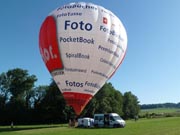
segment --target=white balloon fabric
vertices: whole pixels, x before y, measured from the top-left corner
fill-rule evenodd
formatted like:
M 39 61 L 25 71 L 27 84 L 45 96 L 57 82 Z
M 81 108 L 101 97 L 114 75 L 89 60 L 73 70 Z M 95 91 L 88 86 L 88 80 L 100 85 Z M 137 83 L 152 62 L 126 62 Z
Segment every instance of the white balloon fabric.
M 98 91 L 105 83 L 114 73 L 121 63 L 125 55 L 127 46 L 127 36 L 126 31 L 120 19 L 110 11 L 100 6 L 89 3 L 80 2 L 78 3 L 71 3 L 58 8 L 49 14 L 43 23 L 40 30 L 39 39 L 39 44 L 40 52 L 42 56 L 44 62 L 63 95 L 68 105 L 73 107 L 77 115 L 79 115 L 89 101 Z

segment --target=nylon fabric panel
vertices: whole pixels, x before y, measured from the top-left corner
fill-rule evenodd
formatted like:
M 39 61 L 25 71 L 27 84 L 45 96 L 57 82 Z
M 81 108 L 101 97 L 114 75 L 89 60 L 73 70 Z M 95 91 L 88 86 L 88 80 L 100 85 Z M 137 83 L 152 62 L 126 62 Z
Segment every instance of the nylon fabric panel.
M 56 28 L 56 24 L 54 18 L 52 16 L 48 16 L 43 23 L 40 30 L 39 39 L 39 46 L 41 54 L 46 65 L 46 66 L 50 72 L 57 69 L 62 69 L 63 67 L 63 63 L 62 63 L 60 54 L 59 50 L 59 46 L 57 40 Z
M 83 110 L 89 101 L 91 100 L 92 96 L 92 95 L 87 94 L 83 94 L 71 92 L 64 92 L 63 95 L 66 100 L 67 104 L 73 107 L 74 110 L 77 115 L 81 115 L 80 114 Z
M 95 5 L 91 3 L 77 2 L 78 3 L 71 3 L 60 7 L 56 9 L 49 14 L 50 19 L 44 22 L 40 31 L 40 44 L 44 47 L 40 47 L 40 51 L 46 65 L 56 83 L 57 84 L 67 103 L 69 105 L 73 107 L 78 116 L 84 108 L 91 99 L 101 88 L 109 78 L 113 75 L 120 64 L 124 58 L 127 46 L 127 37 L 125 29 L 123 25 L 119 19 L 110 11 L 101 6 Z M 56 49 L 59 53 L 58 58 L 61 64 L 61 69 L 58 65 L 49 58 L 56 58 L 57 51 L 55 54 L 54 49 L 56 47 L 50 47 L 57 40 Z M 54 22 L 51 22 L 52 18 Z M 56 31 L 52 30 L 55 29 Z

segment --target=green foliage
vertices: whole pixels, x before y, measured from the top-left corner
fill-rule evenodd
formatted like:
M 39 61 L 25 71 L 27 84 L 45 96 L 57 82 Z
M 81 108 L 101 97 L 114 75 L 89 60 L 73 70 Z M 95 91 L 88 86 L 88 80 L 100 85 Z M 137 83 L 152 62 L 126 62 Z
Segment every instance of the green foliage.
M 14 98 L 21 98 L 24 93 L 25 95 L 25 92 L 30 91 L 34 86 L 34 82 L 37 80 L 35 75 L 31 75 L 31 76 L 29 75 L 27 70 L 23 70 L 19 68 L 15 68 L 17 69 L 10 70 L 6 73 L 2 73 L 0 76 L 0 87 L 4 92 L 5 93 L 10 92 L 10 93 L 13 99 Z
M 139 102 L 137 97 L 130 92 L 126 92 L 124 95 L 123 100 L 123 105 L 124 117 L 125 119 L 132 118 L 133 118 L 138 115 L 138 114 L 140 110 Z
M 8 71 L 5 73 L 0 74 L 0 93 L 1 101 L 0 110 L 0 122 L 4 123 L 8 123 L 11 121 L 16 120 L 17 122 L 22 121 L 24 120 L 27 115 L 25 115 L 27 111 L 26 100 L 27 93 L 33 89 L 35 81 L 37 80 L 35 75 L 29 75 L 27 70 L 19 69 L 21 68 L 17 68 Z
M 54 81 L 52 81 L 52 82 L 48 88 L 47 92 L 46 90 L 46 95 L 44 97 L 41 101 L 39 105 L 39 109 L 43 110 L 44 114 L 44 118 L 42 119 L 50 121 L 53 123 L 57 123 L 67 122 L 69 118 L 70 117 L 68 113 L 73 112 L 73 111 L 70 107 L 66 106 L 65 100 L 64 99 L 60 91 Z
M 142 110 L 143 109 L 149 109 L 162 108 L 180 108 L 180 103 L 160 103 L 162 104 L 158 103 L 160 104 L 144 104 L 140 106 Z
M 27 70 L 19 69 L 21 68 L 17 68 L 1 74 L 0 75 L 0 124 L 8 124 L 12 121 L 17 124 L 38 123 L 60 123 L 67 122 L 71 118 L 76 116 L 72 108 L 72 107 L 67 106 L 65 101 L 59 89 L 53 80 L 51 85 L 34 87 L 34 84 L 37 79 L 35 75 L 29 75 Z M 109 113 L 113 112 L 117 113 L 122 116 L 124 115 L 126 119 L 131 117 L 138 114 L 138 98 L 131 93 L 125 93 L 123 97 L 122 93 L 114 88 L 111 83 L 106 83 L 92 99 L 88 104 L 80 116 L 84 116 L 93 117 L 93 113 Z
M 92 117 L 94 113 L 108 113 L 115 112 L 121 115 L 123 114 L 122 108 L 123 104 L 122 105 L 123 98 L 122 93 L 121 95 L 120 91 L 115 90 L 111 83 L 106 83 L 93 98 L 90 102 L 86 107 L 82 114 L 82 116 L 88 116 Z

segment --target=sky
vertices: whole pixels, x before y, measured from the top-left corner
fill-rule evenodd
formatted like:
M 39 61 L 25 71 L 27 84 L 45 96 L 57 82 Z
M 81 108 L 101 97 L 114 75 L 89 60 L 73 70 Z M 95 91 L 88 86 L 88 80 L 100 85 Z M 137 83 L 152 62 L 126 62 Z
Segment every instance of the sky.
M 90 2 L 102 6 L 111 11 L 120 18 L 127 32 L 128 40 L 128 45 L 126 55 L 123 62 L 114 75 L 108 82 L 111 82 L 115 89 L 119 90 L 123 93 L 130 91 L 137 96 L 141 104 L 167 103 L 166 102 L 176 103 L 180 102 L 180 7 L 179 9 L 180 1 L 178 0 L 116 0 L 112 1 L 92 0 L 82 0 L 85 2 Z M 77 0 L 1 0 L 0 5 L 0 73 L 5 72 L 11 69 L 18 68 L 26 69 L 30 75 L 34 74 L 38 79 L 35 85 L 49 85 L 51 81 L 51 77 L 44 64 L 39 51 L 39 32 L 41 24 L 49 13 L 55 9 L 71 2 L 77 2 Z

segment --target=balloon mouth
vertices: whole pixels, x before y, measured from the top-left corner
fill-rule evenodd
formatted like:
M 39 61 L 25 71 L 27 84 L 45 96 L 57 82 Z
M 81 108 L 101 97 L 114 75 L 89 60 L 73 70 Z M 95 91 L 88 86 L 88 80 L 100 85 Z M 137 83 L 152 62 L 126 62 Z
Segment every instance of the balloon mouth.
M 72 106 L 76 114 L 77 115 L 79 116 L 90 100 L 91 100 L 92 96 L 93 95 L 81 93 L 71 92 L 64 92 L 63 95 L 66 101 L 67 105 L 71 106 L 71 108 Z

